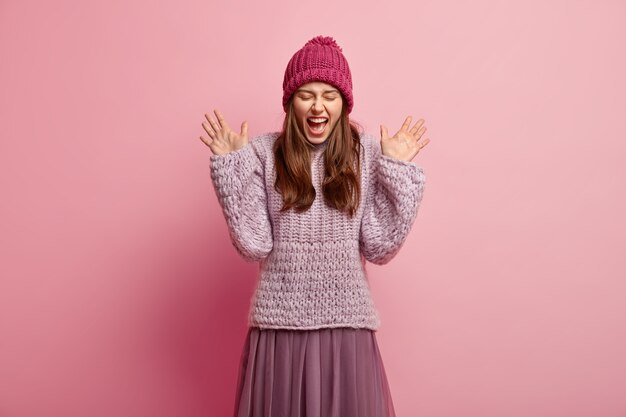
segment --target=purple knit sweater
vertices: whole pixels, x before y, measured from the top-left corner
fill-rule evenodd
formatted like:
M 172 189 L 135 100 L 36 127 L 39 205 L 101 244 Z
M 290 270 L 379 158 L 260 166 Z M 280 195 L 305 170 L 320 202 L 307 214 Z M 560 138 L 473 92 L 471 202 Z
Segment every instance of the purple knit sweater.
M 272 146 L 280 132 L 271 132 L 252 138 L 246 146 L 231 153 L 210 156 L 212 181 L 228 227 L 232 244 L 246 261 L 260 261 L 259 275 L 248 315 L 249 325 L 264 328 L 309 329 L 343 327 L 378 329 L 381 321 L 371 295 L 364 260 L 380 265 L 387 263 L 398 253 L 415 221 L 425 185 L 424 169 L 411 162 L 402 161 L 382 154 L 379 140 L 369 134 L 361 134 L 361 201 L 354 218 L 331 207 L 324 202 L 321 186 L 324 160 L 323 153 L 328 141 L 317 145 L 311 154 L 311 170 L 316 196 L 312 206 L 306 212 L 296 213 L 293 209 L 280 213 L 283 197 L 274 189 L 275 173 Z

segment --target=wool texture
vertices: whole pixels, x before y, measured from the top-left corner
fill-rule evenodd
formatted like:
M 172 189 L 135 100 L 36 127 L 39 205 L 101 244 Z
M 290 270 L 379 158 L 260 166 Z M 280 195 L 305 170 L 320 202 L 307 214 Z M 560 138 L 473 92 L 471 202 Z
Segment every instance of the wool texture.
M 283 82 L 283 97 L 282 101 L 284 111 L 288 112 L 288 101 L 292 94 L 302 85 L 314 81 L 320 81 L 328 83 L 336 87 L 346 99 L 346 111 L 349 115 L 354 107 L 352 78 L 350 68 L 347 60 L 342 52 L 342 49 L 332 37 L 319 35 L 311 39 L 298 51 L 292 57 L 288 63 L 285 72 Z
M 366 261 L 379 265 L 385 264 L 395 257 L 404 243 L 417 216 L 426 180 L 424 169 L 412 162 L 404 161 L 382 154 L 379 140 L 367 133 L 361 134 L 361 200 L 354 217 L 329 206 L 324 200 L 321 186 L 324 173 L 324 151 L 328 141 L 315 145 L 311 153 L 311 175 L 316 194 L 314 203 L 307 211 L 299 213 L 292 209 L 281 213 L 282 195 L 273 188 L 276 175 L 272 146 L 280 132 L 269 132 L 254 137 L 244 147 L 226 154 L 210 156 L 212 182 L 224 214 L 233 246 L 246 261 L 259 262 L 259 274 L 248 314 L 248 325 L 262 328 L 309 329 L 344 327 L 379 329 L 381 322 L 380 314 L 374 304 L 368 281 Z

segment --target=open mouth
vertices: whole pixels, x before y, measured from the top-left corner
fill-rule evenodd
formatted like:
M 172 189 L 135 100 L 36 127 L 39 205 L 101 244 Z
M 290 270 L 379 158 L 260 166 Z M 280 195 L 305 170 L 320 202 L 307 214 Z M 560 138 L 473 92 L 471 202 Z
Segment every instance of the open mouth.
M 328 118 L 307 118 L 307 124 L 310 131 L 314 134 L 319 134 L 323 133 L 328 122 Z

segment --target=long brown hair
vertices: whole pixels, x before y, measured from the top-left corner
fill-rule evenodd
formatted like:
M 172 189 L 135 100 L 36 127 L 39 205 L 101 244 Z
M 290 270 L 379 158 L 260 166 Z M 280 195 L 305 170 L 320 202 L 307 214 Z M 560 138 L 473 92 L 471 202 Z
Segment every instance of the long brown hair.
M 324 179 L 322 183 L 323 196 L 328 205 L 353 216 L 358 207 L 361 193 L 360 182 L 360 155 L 361 149 L 360 136 L 363 129 L 361 125 L 351 120 L 346 112 L 346 101 L 342 94 L 343 105 L 340 118 L 326 140 L 329 141 L 324 148 Z M 313 146 L 298 125 L 293 107 L 293 95 L 288 103 L 282 131 L 275 142 L 273 148 L 276 172 L 275 190 L 283 195 L 283 205 L 281 212 L 294 208 L 298 213 L 309 209 L 316 197 L 316 191 L 312 184 L 310 152 Z

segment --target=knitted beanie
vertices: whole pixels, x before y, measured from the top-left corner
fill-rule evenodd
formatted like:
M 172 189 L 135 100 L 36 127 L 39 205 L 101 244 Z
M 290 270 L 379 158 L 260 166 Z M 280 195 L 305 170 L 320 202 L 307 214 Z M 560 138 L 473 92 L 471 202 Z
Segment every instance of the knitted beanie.
M 351 113 L 353 106 L 352 83 L 351 73 L 348 63 L 336 41 L 332 37 L 316 36 L 310 40 L 299 50 L 293 56 L 287 64 L 283 84 L 283 108 L 287 113 L 287 104 L 292 94 L 302 85 L 312 81 L 321 81 L 333 85 L 343 94 L 347 102 L 347 113 Z

